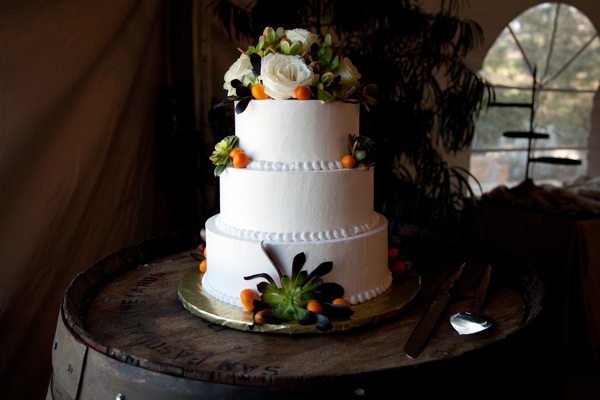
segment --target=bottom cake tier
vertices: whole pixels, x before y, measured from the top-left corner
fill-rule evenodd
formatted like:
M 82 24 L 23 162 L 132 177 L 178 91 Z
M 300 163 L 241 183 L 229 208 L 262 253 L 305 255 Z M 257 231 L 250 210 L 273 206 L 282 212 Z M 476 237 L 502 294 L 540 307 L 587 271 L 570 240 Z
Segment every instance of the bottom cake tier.
M 262 273 L 268 274 L 279 284 L 278 274 L 261 247 L 261 240 L 267 246 L 274 262 L 281 267 L 286 275 L 291 275 L 293 258 L 299 253 L 303 252 L 307 258 L 303 269 L 309 272 L 324 262 L 329 261 L 333 262 L 333 270 L 323 277 L 324 282 L 334 282 L 342 286 L 345 292 L 344 297 L 353 304 L 358 304 L 375 298 L 389 289 L 392 282 L 392 275 L 388 268 L 387 252 L 388 242 L 387 219 L 379 214 L 373 229 L 357 235 L 338 238 L 306 238 L 300 241 L 284 241 L 238 236 L 219 228 L 218 215 L 214 215 L 206 223 L 207 270 L 202 279 L 203 289 L 210 295 L 226 303 L 242 307 L 239 295 L 242 290 L 248 288 L 256 289 L 256 285 L 264 279 L 245 280 L 244 277 Z

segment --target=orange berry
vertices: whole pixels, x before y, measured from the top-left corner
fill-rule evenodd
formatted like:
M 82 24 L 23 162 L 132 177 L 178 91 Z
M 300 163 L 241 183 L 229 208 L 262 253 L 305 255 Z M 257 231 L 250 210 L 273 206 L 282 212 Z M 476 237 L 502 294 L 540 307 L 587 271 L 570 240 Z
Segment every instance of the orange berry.
M 309 88 L 307 87 L 297 87 L 295 90 L 295 97 L 299 100 L 307 100 L 311 99 L 312 94 Z
M 258 324 L 265 324 L 269 323 L 269 318 L 265 317 L 264 314 L 266 314 L 270 311 L 266 309 L 258 312 L 254 315 L 254 321 Z
M 207 248 L 205 247 L 203 251 L 203 255 L 206 259 L 207 255 Z
M 240 149 L 242 148 L 236 147 L 232 149 L 229 154 L 229 157 L 233 159 L 233 157 L 239 152 L 244 150 Z
M 265 93 L 265 89 L 264 85 L 260 84 L 254 84 L 251 89 L 251 93 L 254 98 L 258 100 L 268 99 L 270 97 Z
M 352 155 L 348 154 L 342 157 L 342 165 L 346 168 L 350 169 L 354 168 L 356 164 L 356 160 L 355 159 Z
M 248 165 L 249 161 L 249 158 L 247 154 L 243 151 L 238 151 L 234 156 L 232 160 L 234 167 L 239 168 L 244 168 Z
M 254 306 L 253 302 L 254 300 L 258 300 L 259 298 L 258 294 L 251 289 L 243 289 L 240 294 L 240 299 L 245 308 L 250 311 L 253 310 Z
M 307 310 L 311 311 L 317 314 L 322 314 L 323 310 L 323 309 L 322 305 L 319 302 L 315 300 L 312 300 L 308 302 L 307 306 Z
M 351 303 L 347 300 L 343 298 L 337 298 L 333 300 L 333 304 L 340 305 L 342 305 L 348 308 L 351 308 Z
M 206 272 L 207 268 L 207 260 L 205 259 L 201 261 L 199 265 L 199 270 L 204 273 Z

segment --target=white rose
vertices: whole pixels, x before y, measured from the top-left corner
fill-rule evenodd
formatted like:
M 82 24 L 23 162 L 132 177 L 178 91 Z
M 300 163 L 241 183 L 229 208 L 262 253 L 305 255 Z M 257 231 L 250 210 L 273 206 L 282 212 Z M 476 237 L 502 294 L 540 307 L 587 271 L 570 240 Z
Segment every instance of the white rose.
M 336 70 L 336 75 L 340 75 L 341 77 L 340 83 L 347 85 L 354 86 L 358 86 L 361 75 L 348 57 L 343 58 L 337 71 Z
M 229 69 L 225 74 L 224 77 L 225 82 L 224 83 L 223 88 L 228 91 L 228 96 L 232 96 L 236 94 L 235 89 L 231 85 L 231 81 L 237 79 L 243 81 L 244 76 L 248 74 L 252 74 L 252 66 L 249 55 L 242 53 L 238 59 Z
M 291 40 L 292 42 L 297 41 L 301 41 L 304 51 L 309 52 L 312 44 L 318 41 L 318 35 L 304 29 L 294 29 L 292 30 L 286 30 L 285 34 L 287 38 Z
M 314 75 L 312 70 L 299 55 L 293 56 L 276 53 L 270 53 L 262 58 L 261 67 L 261 74 L 259 77 L 265 87 L 265 93 L 275 100 L 284 100 L 294 97 L 294 92 L 297 87 L 302 86 L 307 86 Z

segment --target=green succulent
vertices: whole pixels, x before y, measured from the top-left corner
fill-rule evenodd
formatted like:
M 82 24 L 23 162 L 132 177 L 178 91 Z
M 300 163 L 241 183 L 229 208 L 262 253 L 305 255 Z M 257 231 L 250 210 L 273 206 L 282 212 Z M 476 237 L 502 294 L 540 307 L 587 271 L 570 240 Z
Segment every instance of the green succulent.
M 236 147 L 239 141 L 238 137 L 234 135 L 226 137 L 214 146 L 215 148 L 212 154 L 209 158 L 213 163 L 216 167 L 214 171 L 214 175 L 218 176 L 229 166 L 233 166 L 232 161 L 229 155 L 232 149 Z
M 311 67 L 320 73 L 334 72 L 340 67 L 340 54 L 338 54 L 338 48 L 332 44 L 331 36 L 328 33 L 320 45 L 316 44 L 311 48 Z
M 276 30 L 271 27 L 268 27 L 263 30 L 263 34 L 259 38 L 258 43 L 254 46 L 249 46 L 247 51 L 244 52 L 251 57 L 255 53 L 262 58 L 270 53 L 279 53 L 287 55 L 303 55 L 303 50 L 302 43 L 298 41 L 293 42 L 285 37 L 285 30 L 281 27 Z
M 313 95 L 317 98 L 327 103 L 334 101 L 336 99 L 335 92 L 329 89 L 336 87 L 338 82 L 339 82 L 340 78 L 335 78 L 333 72 L 327 72 L 323 74 L 315 74 L 309 83 L 309 87 Z
M 359 136 L 350 134 L 348 137 L 348 146 L 350 154 L 356 159 L 356 168 L 358 169 L 367 170 L 374 165 L 377 154 L 377 148 L 373 140 L 366 136 Z
M 267 310 L 266 316 L 273 322 L 282 321 L 288 322 L 295 321 L 301 324 L 307 324 L 314 323 L 319 330 L 324 331 L 331 329 L 332 327 L 329 317 L 349 317 L 355 312 L 344 306 L 332 304 L 333 299 L 343 296 L 344 290 L 339 284 L 331 282 L 325 283 L 321 277 L 333 270 L 333 263 L 330 261 L 322 263 L 310 273 L 302 269 L 307 258 L 303 252 L 297 254 L 293 260 L 291 276 L 284 275 L 282 269 L 274 262 L 263 241 L 260 246 L 279 276 L 280 287 L 268 273 L 260 273 L 243 278 L 247 280 L 262 278 L 266 280 L 257 284 L 257 289 L 261 294 L 260 301 L 255 301 L 254 312 L 255 317 L 257 312 Z M 306 309 L 307 304 L 312 300 L 318 300 L 323 306 L 324 314 L 316 314 Z

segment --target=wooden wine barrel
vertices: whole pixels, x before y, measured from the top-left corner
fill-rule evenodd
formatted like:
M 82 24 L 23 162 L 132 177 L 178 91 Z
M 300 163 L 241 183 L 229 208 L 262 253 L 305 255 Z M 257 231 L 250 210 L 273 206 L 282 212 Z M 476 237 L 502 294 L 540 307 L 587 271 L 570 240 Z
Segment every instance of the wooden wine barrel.
M 178 286 L 183 276 L 199 264 L 190 255 L 201 240 L 195 233 L 180 232 L 127 247 L 95 263 L 74 279 L 63 296 L 53 348 L 53 373 L 47 398 L 58 399 L 168 399 L 371 398 L 393 390 L 403 394 L 416 393 L 425 394 L 444 379 L 450 381 L 456 368 L 466 368 L 478 354 L 489 363 L 504 353 L 506 348 L 495 347 L 513 339 L 541 311 L 544 289 L 536 271 L 529 268 L 516 257 L 480 243 L 459 248 L 454 244 L 448 248 L 430 243 L 416 243 L 412 248 L 413 269 L 421 276 L 421 290 L 412 303 L 397 316 L 348 331 L 312 334 L 280 334 L 248 332 L 217 325 L 192 314 L 182 304 L 178 297 Z M 403 347 L 414 328 L 439 289 L 441 283 L 459 259 L 468 262 L 461 281 L 421 354 L 413 359 L 404 354 Z M 494 265 L 494 273 L 483 311 L 495 320 L 491 328 L 475 335 L 461 336 L 454 331 L 447 320 L 451 313 L 468 309 L 473 292 L 482 269 L 488 262 Z M 432 381 L 432 371 L 445 370 Z

